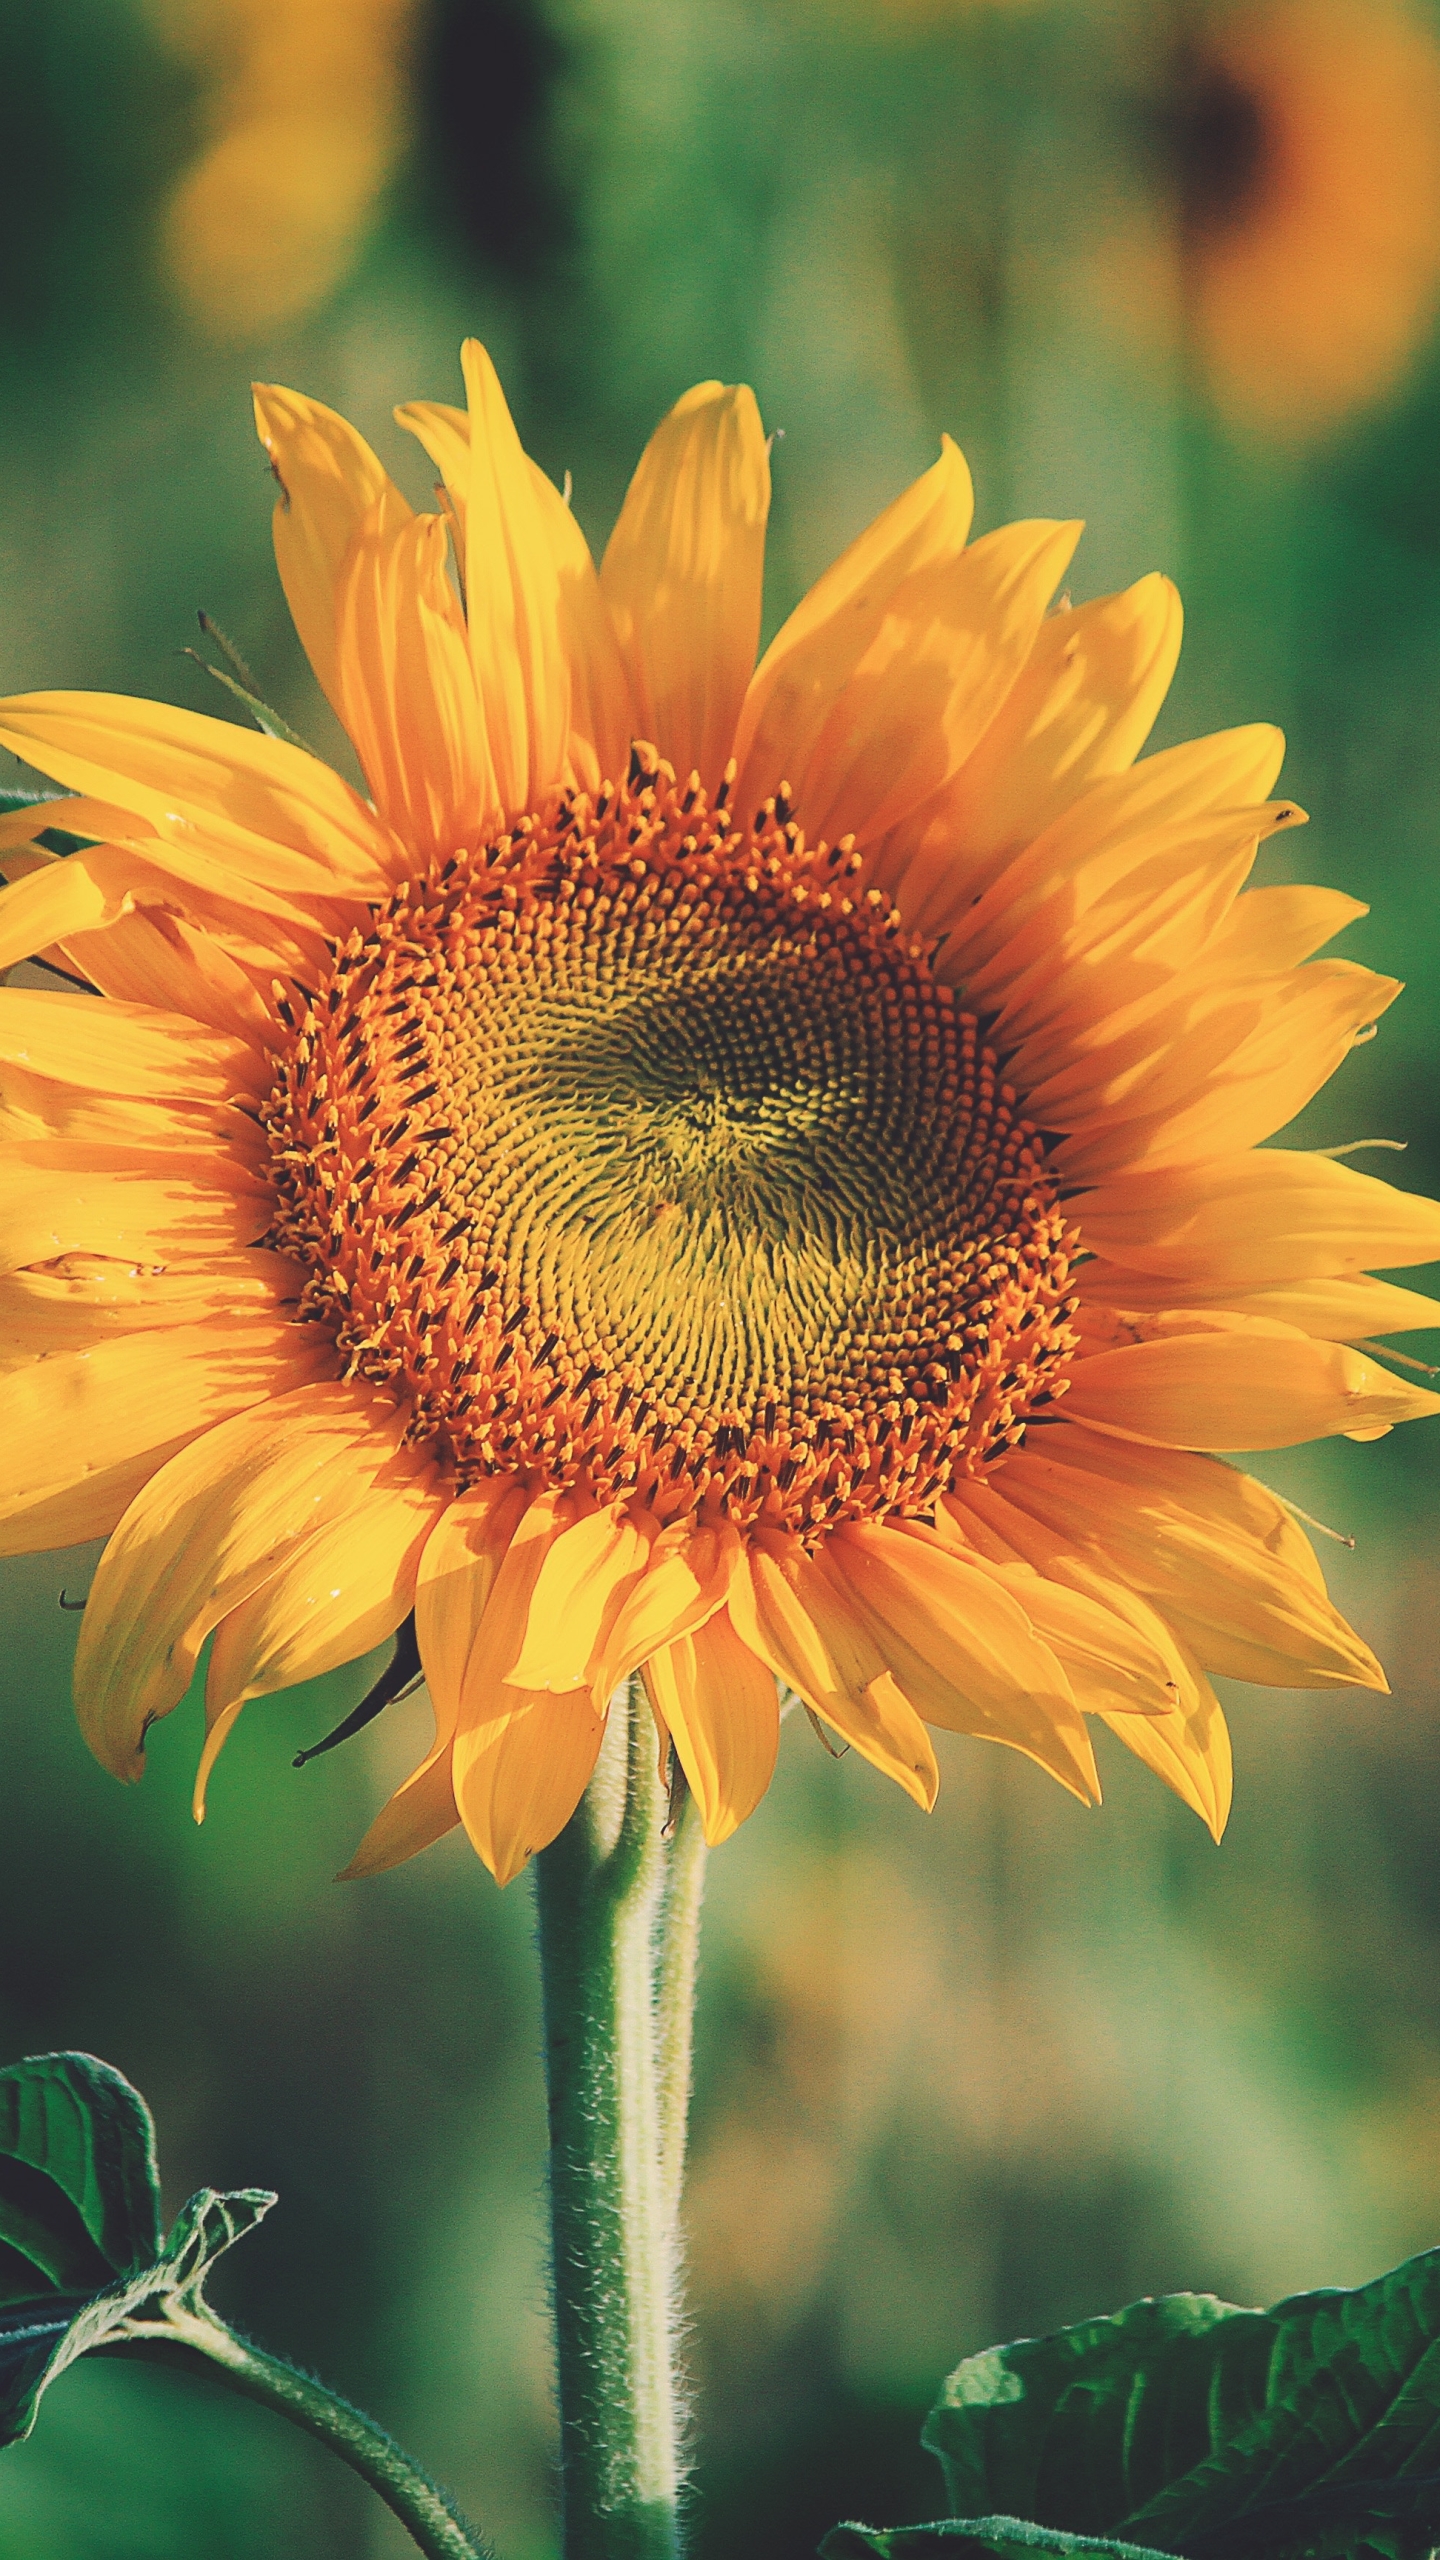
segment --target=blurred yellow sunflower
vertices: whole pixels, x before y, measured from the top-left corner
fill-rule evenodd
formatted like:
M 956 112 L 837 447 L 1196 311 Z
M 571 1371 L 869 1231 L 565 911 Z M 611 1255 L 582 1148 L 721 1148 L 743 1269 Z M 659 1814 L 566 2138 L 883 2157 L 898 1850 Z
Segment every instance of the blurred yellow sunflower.
M 301 318 L 340 283 L 358 253 L 407 141 L 411 114 L 406 59 L 416 12 L 414 0 L 148 0 L 148 14 L 167 47 L 189 61 L 203 80 L 203 147 L 170 196 L 161 247 L 168 281 L 190 316 L 211 336 L 231 339 Z
M 1181 79 L 1167 120 L 1177 152 L 1192 325 L 1219 399 L 1233 414 L 1273 432 L 1314 432 L 1389 391 L 1431 329 L 1440 297 L 1440 44 L 1431 25 L 1402 0 L 1254 0 L 1206 11 L 1181 59 Z
M 0 741 L 80 796 L 6 822 L 12 845 L 55 816 L 91 846 L 55 860 L 35 843 L 0 902 L 0 964 L 37 952 L 96 991 L 1 993 L 4 1545 L 16 1551 L 108 1534 L 80 1633 L 76 1699 L 92 1748 L 127 1778 L 212 1637 L 203 1777 L 244 1701 L 355 1658 L 411 1620 L 436 1719 L 435 1746 L 378 1817 L 348 1872 L 379 1870 L 461 1822 L 502 1882 L 562 1828 L 584 1790 L 616 1685 L 637 1669 L 715 1841 L 751 1812 L 775 1762 L 781 1686 L 927 1807 L 939 1782 L 927 1723 L 1015 1745 L 1085 1800 L 1099 1793 L 1085 1717 L 1099 1715 L 1219 1832 L 1229 1800 L 1228 1742 L 1207 1672 L 1290 1686 L 1385 1685 L 1283 1503 L 1211 1452 L 1379 1432 L 1440 1405 L 1353 1342 L 1437 1320 L 1432 1303 L 1362 1272 L 1440 1257 L 1440 1211 L 1322 1155 L 1256 1149 L 1312 1095 L 1397 992 L 1396 982 L 1313 952 L 1362 910 L 1333 890 L 1244 887 L 1259 839 L 1299 814 L 1269 798 L 1282 741 L 1259 726 L 1136 759 L 1174 669 L 1180 606 L 1166 580 L 1047 615 L 1080 528 L 1029 521 L 969 543 L 971 486 L 954 446 L 829 569 L 756 666 L 768 454 L 752 393 L 706 382 L 680 400 L 644 453 L 598 575 L 567 505 L 522 450 L 485 351 L 469 345 L 466 412 L 422 403 L 397 412 L 441 474 L 439 513 L 416 514 L 342 419 L 292 391 L 260 389 L 281 580 L 318 676 L 355 744 L 372 800 L 286 739 L 139 699 L 42 693 L 0 705 Z

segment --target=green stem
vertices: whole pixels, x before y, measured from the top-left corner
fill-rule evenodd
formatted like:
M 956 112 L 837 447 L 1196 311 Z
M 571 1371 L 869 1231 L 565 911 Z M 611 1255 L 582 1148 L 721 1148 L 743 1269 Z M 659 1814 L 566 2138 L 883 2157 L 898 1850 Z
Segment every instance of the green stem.
M 677 2366 L 678 2200 L 689 2086 L 695 1951 L 704 1851 L 698 1820 L 688 1803 L 667 1832 L 667 1799 L 656 1768 L 655 1728 L 637 1678 L 616 1695 L 597 1772 L 574 1819 L 536 1862 L 550 2129 L 550 2193 L 561 2436 L 564 2560 L 678 2560 L 682 2398 Z
M 700 1915 L 706 1871 L 707 1847 L 698 1807 L 687 1788 L 674 1814 L 669 1844 L 656 1973 L 656 2024 L 659 2127 L 665 2206 L 677 2251 L 693 2061 L 693 2030 Z
M 239 2336 L 205 2306 L 193 2310 L 176 2301 L 159 2320 L 129 2322 L 119 2336 L 124 2350 L 156 2351 L 167 2361 L 178 2351 L 217 2367 L 231 2386 L 298 2424 L 347 2462 L 391 2508 L 427 2560 L 492 2560 L 489 2546 L 435 2481 L 375 2422 L 312 2377 Z

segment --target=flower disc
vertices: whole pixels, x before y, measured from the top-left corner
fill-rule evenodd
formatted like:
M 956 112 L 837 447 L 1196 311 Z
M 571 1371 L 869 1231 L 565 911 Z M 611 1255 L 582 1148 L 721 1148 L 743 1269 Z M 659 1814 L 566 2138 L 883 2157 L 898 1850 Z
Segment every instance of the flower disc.
M 748 835 L 641 753 L 621 794 L 575 799 L 396 895 L 366 935 L 353 934 L 296 1030 L 268 1115 L 283 1207 L 274 1238 L 309 1264 L 306 1311 L 333 1327 L 351 1373 L 393 1386 L 465 1480 L 517 1467 L 609 1500 L 634 1491 L 668 1517 L 707 1501 L 733 1517 L 812 1531 L 841 1519 L 919 1510 L 1021 1430 L 1026 1412 L 1057 1389 L 1070 1348 L 1066 1228 L 1036 1140 L 980 1035 L 877 890 L 856 894 L 849 848 L 807 850 L 784 802 L 766 804 Z

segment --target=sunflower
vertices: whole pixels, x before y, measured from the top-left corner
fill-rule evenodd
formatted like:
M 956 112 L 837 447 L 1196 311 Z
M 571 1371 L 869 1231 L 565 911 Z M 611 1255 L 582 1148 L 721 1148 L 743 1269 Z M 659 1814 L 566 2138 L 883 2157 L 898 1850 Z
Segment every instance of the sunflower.
M 969 474 L 953 446 L 825 573 L 757 666 L 768 454 L 752 393 L 706 382 L 680 400 L 644 453 L 598 575 L 568 506 L 523 452 L 484 350 L 464 350 L 469 406 L 400 409 L 439 472 L 437 513 L 416 513 L 340 417 L 289 390 L 258 391 L 281 578 L 305 647 L 358 752 L 370 799 L 288 738 L 128 697 L 32 694 L 0 706 L 0 741 L 77 795 L 10 819 L 0 964 L 37 954 L 81 987 L 2 992 L 5 1548 L 108 1537 L 80 1629 L 76 1703 L 91 1747 L 127 1779 L 212 1638 L 198 1794 L 244 1702 L 347 1662 L 401 1630 L 434 1704 L 435 1745 L 378 1816 L 347 1873 L 386 1868 L 460 1823 L 502 1882 L 564 1826 L 591 1774 L 615 1689 L 636 1673 L 715 1841 L 753 1810 L 773 1771 L 783 1691 L 928 1808 L 939 1784 L 928 1724 L 1011 1744 L 1086 1801 L 1099 1795 L 1086 1717 L 1099 1716 L 1219 1833 L 1231 1779 L 1213 1672 L 1284 1686 L 1385 1685 L 1285 1504 L 1213 1452 L 1379 1433 L 1440 1403 L 1355 1343 L 1437 1320 L 1432 1302 L 1363 1273 L 1440 1256 L 1440 1209 L 1318 1154 L 1257 1148 L 1307 1101 L 1397 992 L 1396 982 L 1313 952 L 1362 910 L 1337 891 L 1245 885 L 1259 840 L 1300 814 L 1270 797 L 1282 741 L 1250 726 L 1136 761 L 1176 663 L 1180 607 L 1166 580 L 1047 614 L 1080 528 L 1028 521 L 971 542 Z M 34 832 L 59 818 L 76 848 L 59 859 Z
M 403 63 L 415 1 L 411 0 L 187 0 L 154 12 L 162 42 L 187 61 L 204 84 L 205 147 L 172 192 L 164 222 L 163 255 L 170 285 L 191 318 L 211 336 L 228 339 L 302 318 L 340 283 L 353 263 L 405 146 L 408 115 Z
M 1314 433 L 1391 390 L 1433 327 L 1440 286 L 1440 42 L 1405 0 L 1267 0 L 1259 7 L 1205 9 L 1178 60 L 1171 98 L 1162 118 L 1172 148 L 1194 330 L 1219 400 L 1235 416 L 1273 432 Z

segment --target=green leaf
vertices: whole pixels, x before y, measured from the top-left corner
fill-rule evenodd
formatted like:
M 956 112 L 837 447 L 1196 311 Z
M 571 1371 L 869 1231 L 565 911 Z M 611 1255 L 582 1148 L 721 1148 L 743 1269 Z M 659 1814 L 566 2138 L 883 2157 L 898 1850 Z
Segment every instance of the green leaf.
M 994 2521 L 997 2509 L 1070 2535 L 1108 2536 L 1197 2560 L 1422 2560 L 1440 2538 L 1440 2251 L 1428 2252 L 1354 2292 L 1325 2289 L 1252 2312 L 1203 2296 L 1179 2295 L 1140 2302 L 1117 2314 L 968 2358 L 948 2380 L 923 2438 L 942 2460 L 954 2509 Z
M 40 2394 L 79 2354 L 119 2338 L 135 2320 L 164 2318 L 168 2305 L 203 2313 L 202 2283 L 211 2264 L 267 2212 L 274 2197 L 257 2189 L 223 2196 L 204 2189 L 182 2209 L 168 2238 L 163 2238 L 153 2124 L 146 2103 L 119 2072 L 87 2055 L 61 2054 L 35 2057 L 0 2071 L 0 2447 L 30 2432 Z
M 203 2283 L 215 2260 L 261 2220 L 276 2198 L 266 2190 L 244 2190 L 223 2194 L 201 2189 L 183 2208 L 155 2260 L 85 2301 L 57 2293 L 0 2315 L 0 2448 L 29 2434 L 42 2392 L 80 2355 L 137 2334 L 136 2324 L 160 2323 L 172 2307 L 202 2317 L 209 2311 L 203 2300 Z
M 821 2547 L 821 2560 L 862 2560 L 862 2555 L 879 2554 L 882 2560 L 993 2560 L 993 2556 L 1023 2551 L 1043 2560 L 1068 2560 L 1068 2555 L 1098 2555 L 1098 2560 L 1170 2560 L 1170 2556 L 1132 2543 L 1073 2534 L 1008 2517 L 961 2519 L 882 2530 L 847 2523 L 832 2530 Z
M 86 2054 L 37 2056 L 0 2071 L 0 2242 L 33 2266 L 44 2281 L 66 2291 L 91 2292 L 155 2258 L 161 2245 L 160 2195 L 152 2118 L 144 2101 L 118 2071 Z M 0 2300 L 15 2300 L 16 2269 L 11 2270 Z

